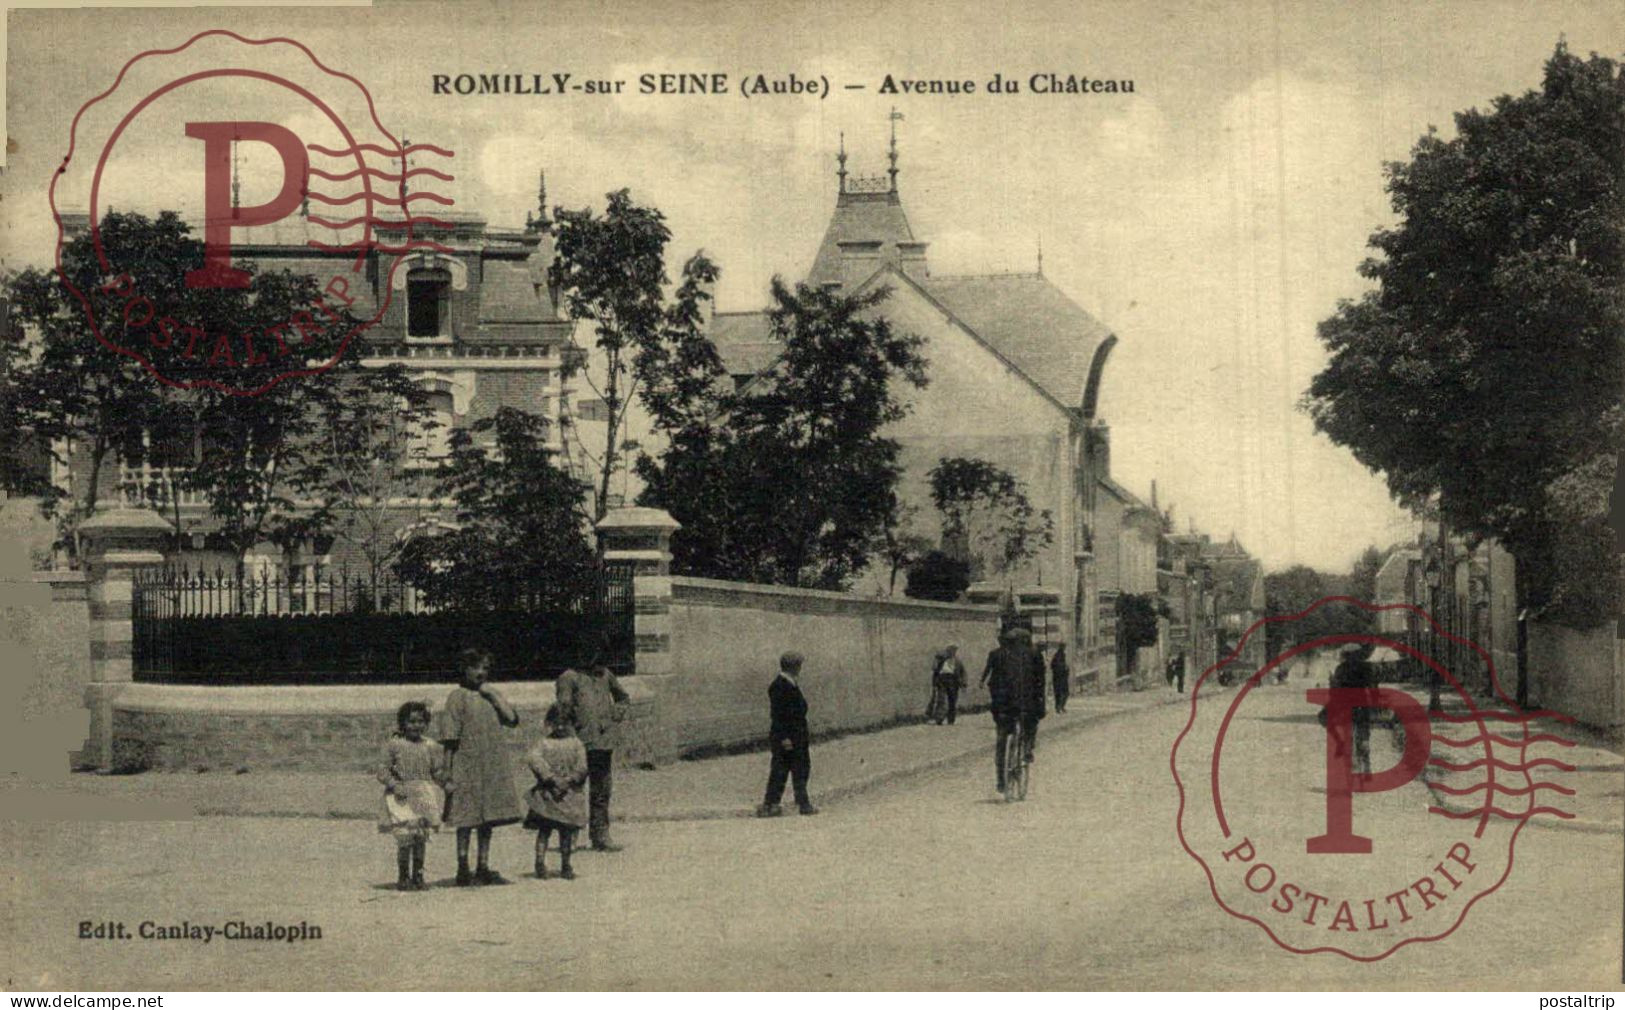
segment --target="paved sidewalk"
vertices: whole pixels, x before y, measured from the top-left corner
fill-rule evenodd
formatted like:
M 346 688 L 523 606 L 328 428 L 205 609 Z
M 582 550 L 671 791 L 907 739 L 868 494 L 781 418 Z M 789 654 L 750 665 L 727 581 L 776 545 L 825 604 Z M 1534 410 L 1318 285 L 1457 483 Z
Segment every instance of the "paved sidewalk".
M 1553 718 L 1538 718 L 1527 722 L 1529 743 L 1526 748 L 1491 741 L 1497 785 L 1494 806 L 1518 814 L 1532 806 L 1543 809 L 1528 820 L 1531 826 L 1614 834 L 1625 832 L 1625 763 L 1619 740 L 1582 725 Z M 1483 747 L 1458 747 L 1440 743 L 1441 736 L 1461 741 L 1479 736 L 1477 723 L 1434 720 L 1434 749 L 1423 777 L 1437 805 L 1456 813 L 1479 812 L 1485 800 L 1484 766 L 1466 767 L 1485 758 Z M 1485 719 L 1489 733 L 1521 744 L 1525 737 L 1518 721 Z M 1462 718 L 1470 712 L 1460 697 L 1444 700 L 1444 715 Z M 1480 700 L 1480 712 L 1506 712 L 1512 707 Z M 1500 787 L 1535 790 L 1532 796 L 1504 793 Z M 1522 772 L 1506 767 L 1531 762 L 1526 783 Z M 1425 706 L 1426 690 L 1411 691 Z M 1464 795 L 1450 792 L 1474 786 L 1480 787 Z
M 13 780 L 0 784 L 0 817 L 35 817 L 39 811 L 69 809 L 73 819 L 176 819 L 195 816 L 318 817 L 371 820 L 378 816 L 380 788 L 370 775 L 359 773 L 244 772 L 177 773 L 124 775 L 77 774 L 57 782 L 38 784 Z M 983 761 L 989 790 L 993 787 L 991 719 L 983 712 L 962 715 L 955 725 L 913 724 L 874 732 L 849 735 L 812 746 L 811 796 L 815 804 L 833 803 L 881 785 L 948 766 Z M 613 805 L 616 821 L 697 820 L 749 816 L 760 801 L 770 762 L 766 751 L 680 762 L 649 770 L 617 766 Z M 1076 696 L 1065 713 L 1050 712 L 1041 725 L 1039 755 L 1046 737 L 1083 730 L 1120 716 L 1186 700 L 1171 690 L 1157 689 L 1139 693 Z M 528 773 L 516 772 L 516 790 L 529 788 Z

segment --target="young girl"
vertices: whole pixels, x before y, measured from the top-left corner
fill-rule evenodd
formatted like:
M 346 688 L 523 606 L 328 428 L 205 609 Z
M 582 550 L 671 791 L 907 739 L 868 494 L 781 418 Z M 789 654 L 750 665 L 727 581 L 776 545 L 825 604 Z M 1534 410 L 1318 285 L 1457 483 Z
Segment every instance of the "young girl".
M 530 810 L 524 823 L 526 827 L 537 831 L 535 850 L 535 873 L 538 879 L 546 879 L 545 855 L 552 832 L 558 830 L 561 859 L 560 877 L 574 880 L 571 858 L 575 835 L 586 820 L 587 809 L 584 788 L 588 776 L 586 751 L 555 703 L 544 716 L 544 736 L 527 753 L 527 762 L 537 782 L 526 796 Z
M 440 739 L 450 753 L 452 790 L 446 822 L 457 829 L 457 886 L 506 883 L 488 864 L 492 828 L 520 821 L 522 812 L 503 738 L 503 729 L 518 725 L 518 715 L 504 697 L 487 683 L 492 663 L 491 653 L 481 648 L 464 649 L 460 656 L 462 681 L 450 694 L 441 716 Z M 477 870 L 471 874 L 468 863 L 470 834 L 478 835 Z
M 383 812 L 378 830 L 394 835 L 398 848 L 398 889 L 416 890 L 424 888 L 423 871 L 427 835 L 439 829 L 445 798 L 446 777 L 444 751 L 441 745 L 424 737 L 431 720 L 428 705 L 416 701 L 403 704 L 397 712 L 397 732 L 386 742 L 378 778 L 384 784 Z

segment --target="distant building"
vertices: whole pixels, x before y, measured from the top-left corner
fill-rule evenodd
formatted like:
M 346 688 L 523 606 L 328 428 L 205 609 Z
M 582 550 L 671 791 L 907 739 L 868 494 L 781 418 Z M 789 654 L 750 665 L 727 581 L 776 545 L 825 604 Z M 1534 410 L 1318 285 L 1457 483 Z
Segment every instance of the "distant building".
M 1211 571 L 1216 659 L 1223 659 L 1241 647 L 1236 661 L 1242 666 L 1244 675 L 1250 675 L 1268 660 L 1263 628 L 1246 635 L 1267 614 L 1262 564 L 1248 553 L 1233 534 L 1223 543 L 1213 543 L 1202 533 L 1197 548 L 1199 561 Z

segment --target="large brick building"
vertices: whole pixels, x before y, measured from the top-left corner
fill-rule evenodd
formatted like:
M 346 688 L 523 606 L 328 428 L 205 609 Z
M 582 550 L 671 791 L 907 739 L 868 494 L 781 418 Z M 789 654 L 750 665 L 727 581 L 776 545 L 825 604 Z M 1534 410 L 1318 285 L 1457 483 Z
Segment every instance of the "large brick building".
M 478 214 L 437 211 L 435 216 L 450 226 L 434 230 L 435 250 L 419 249 L 397 263 L 394 254 L 370 250 L 360 271 L 350 272 L 354 252 L 321 249 L 343 241 L 302 212 L 273 224 L 244 229 L 234 236 L 234 259 L 253 262 L 260 273 L 283 271 L 323 278 L 341 274 L 362 278 L 348 289 L 354 315 L 369 320 L 384 307 L 380 320 L 362 334 L 367 364 L 398 363 L 426 392 L 438 426 L 422 436 L 419 466 L 428 467 L 444 450 L 449 432 L 493 415 L 502 406 L 515 406 L 549 419 L 549 437 L 564 459 L 568 458 L 564 427 L 570 423 L 570 386 L 565 365 L 574 359 L 571 322 L 562 318 L 546 277 L 554 250 L 545 221 L 532 221 L 522 228 L 493 228 Z M 178 560 L 191 567 L 234 569 L 237 559 L 220 549 L 205 499 L 183 490 L 174 502 L 166 468 L 150 460 L 137 465 L 117 460 L 102 470 L 97 496 L 100 501 L 147 502 L 180 521 L 183 547 Z M 282 568 L 295 577 L 360 565 L 354 545 L 340 539 L 309 544 L 290 557 L 269 543 L 251 549 L 246 560 L 251 571 Z M 396 509 L 393 536 L 406 537 L 432 525 L 424 501 L 414 498 Z M 68 463 L 56 477 L 80 499 L 91 471 L 86 454 L 69 447 Z M 380 246 L 397 246 L 406 239 L 403 227 L 384 223 L 375 236 Z M 69 236 L 89 226 L 83 214 L 66 219 Z M 322 381 L 318 375 L 296 381 Z

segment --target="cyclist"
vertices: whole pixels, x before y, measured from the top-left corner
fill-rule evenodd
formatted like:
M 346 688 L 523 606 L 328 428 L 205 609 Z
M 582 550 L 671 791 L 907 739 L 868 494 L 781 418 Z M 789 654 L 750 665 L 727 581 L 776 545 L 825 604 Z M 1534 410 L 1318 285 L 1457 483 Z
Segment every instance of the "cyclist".
M 1033 647 L 1030 629 L 1009 625 L 1002 633 L 999 647 L 990 652 L 980 682 L 989 687 L 992 713 L 996 726 L 995 765 L 998 791 L 1003 793 L 1006 783 L 1005 751 L 1009 735 L 1014 732 L 1019 722 L 1025 738 L 1025 761 L 1031 762 L 1038 723 L 1045 713 L 1045 667 L 1041 652 Z

